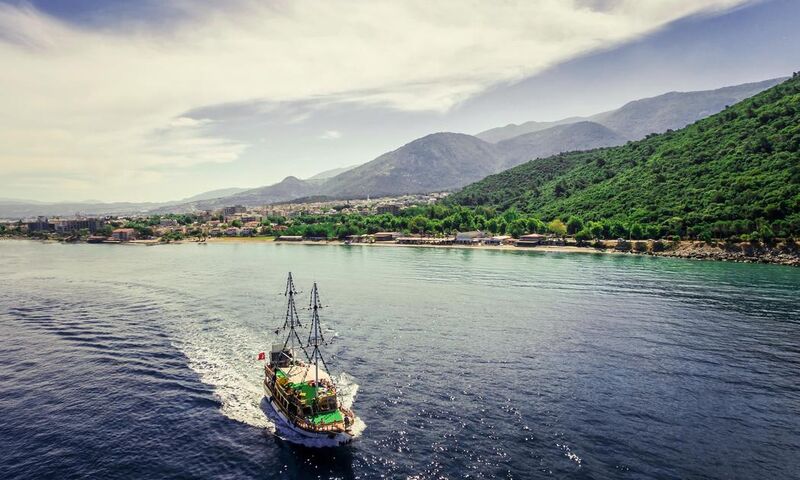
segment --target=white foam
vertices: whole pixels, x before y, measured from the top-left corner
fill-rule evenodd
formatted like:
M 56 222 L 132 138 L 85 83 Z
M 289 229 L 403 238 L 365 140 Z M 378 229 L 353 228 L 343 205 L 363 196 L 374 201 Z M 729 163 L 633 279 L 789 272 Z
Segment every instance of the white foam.
M 273 416 L 271 408 L 264 402 L 263 379 L 263 363 L 255 360 L 258 348 L 252 348 L 251 345 L 270 345 L 269 339 L 253 339 L 251 333 L 231 326 L 222 329 L 192 328 L 191 324 L 183 324 L 178 340 L 174 346 L 183 352 L 189 360 L 189 367 L 198 374 L 201 381 L 213 387 L 215 395 L 221 403 L 221 413 L 231 419 L 254 427 L 267 429 L 288 441 L 314 447 L 323 447 L 332 446 L 337 443 L 326 439 L 311 439 L 285 428 L 278 428 L 281 421 Z M 341 373 L 332 377 L 337 386 L 341 403 L 345 408 L 352 409 L 359 387 L 353 377 L 345 373 Z M 356 418 L 353 425 L 354 437 L 359 437 L 367 426 L 360 418 Z
M 198 374 L 201 381 L 213 387 L 215 396 L 219 399 L 221 405 L 220 409 L 223 414 L 230 419 L 256 427 L 269 429 L 274 431 L 274 425 L 263 413 L 259 405 L 264 392 L 257 375 L 264 371 L 252 359 L 230 358 L 219 345 L 198 345 L 188 342 L 179 346 L 189 360 L 189 367 Z M 254 373 L 240 371 L 244 368 L 251 368 Z

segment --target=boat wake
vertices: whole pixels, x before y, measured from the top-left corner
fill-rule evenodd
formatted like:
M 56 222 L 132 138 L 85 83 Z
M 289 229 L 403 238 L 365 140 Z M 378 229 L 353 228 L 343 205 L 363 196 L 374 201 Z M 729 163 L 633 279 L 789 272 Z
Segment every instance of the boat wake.
M 253 361 L 253 357 L 241 358 L 222 347 L 223 342 L 216 341 L 212 343 L 200 342 L 196 343 L 188 342 L 177 345 L 188 358 L 190 368 L 197 373 L 202 382 L 213 387 L 214 394 L 220 402 L 220 410 L 222 414 L 231 419 L 254 427 L 266 428 L 274 432 L 274 424 L 264 416 L 259 404 L 263 394 L 260 375 L 263 370 Z M 249 367 L 253 372 L 244 370 Z
M 339 392 L 341 405 L 348 409 L 351 409 L 356 398 L 359 387 L 354 378 L 346 373 L 344 372 L 332 377 L 337 386 L 337 391 Z M 356 416 L 354 422 L 352 429 L 354 439 L 360 437 L 367 425 L 365 423 L 360 417 Z
M 316 441 L 295 432 L 280 428 L 282 421 L 274 416 L 271 406 L 264 399 L 264 362 L 256 360 L 257 353 L 273 343 L 270 333 L 261 331 L 258 325 L 221 311 L 211 314 L 197 311 L 184 305 L 180 307 L 164 306 L 176 321 L 171 323 L 175 331 L 173 346 L 186 356 L 188 365 L 198 376 L 202 382 L 212 387 L 215 397 L 219 400 L 221 413 L 231 419 L 254 427 L 268 429 L 288 441 L 310 446 L 329 446 L 324 442 Z M 359 388 L 353 377 L 344 372 L 330 378 L 336 384 L 340 406 L 351 410 Z M 357 438 L 367 427 L 362 420 L 355 417 L 352 430 Z M 336 332 L 332 332 L 331 339 L 338 336 Z
M 213 387 L 215 396 L 219 399 L 221 413 L 231 419 L 258 428 L 264 428 L 277 435 L 284 440 L 310 447 L 330 447 L 336 444 L 323 440 L 310 439 L 290 430 L 280 428 L 281 423 L 265 400 L 263 385 L 263 363 L 254 360 L 257 347 L 244 353 L 235 351 L 227 346 L 254 343 L 253 340 L 241 342 L 244 332 L 229 331 L 224 332 L 201 329 L 191 333 L 184 330 L 183 339 L 174 345 L 187 356 L 189 366 L 199 377 L 202 382 Z M 340 395 L 341 404 L 346 408 L 351 408 L 356 398 L 359 387 L 354 378 L 346 373 L 340 373 L 332 378 L 336 384 Z M 360 418 L 356 417 L 353 426 L 354 438 L 359 437 L 367 426 Z

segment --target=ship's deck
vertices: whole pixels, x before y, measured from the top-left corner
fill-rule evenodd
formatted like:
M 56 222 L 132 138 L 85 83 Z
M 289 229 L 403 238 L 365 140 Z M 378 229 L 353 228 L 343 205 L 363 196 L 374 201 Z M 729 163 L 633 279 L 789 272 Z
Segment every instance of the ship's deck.
M 282 373 L 290 383 L 297 384 L 306 383 L 315 380 L 315 369 L 313 365 L 305 364 L 301 365 L 294 365 L 287 367 L 281 367 L 278 371 Z M 331 381 L 331 377 L 321 367 L 318 373 L 320 381 L 326 380 L 327 381 Z
M 309 417 L 308 418 L 310 422 L 316 425 L 325 424 L 331 424 L 341 422 L 345 419 L 344 418 L 342 413 L 338 408 L 335 411 L 324 413 L 319 414 Z
M 286 378 L 290 386 L 294 390 L 299 391 L 304 404 L 314 398 L 317 388 L 308 383 L 314 380 L 315 372 L 312 365 L 294 365 L 290 367 L 284 367 L 277 369 L 276 374 L 277 378 Z M 343 414 L 339 408 L 335 410 L 306 417 L 309 422 L 315 425 L 328 425 L 343 422 L 344 418 Z M 319 380 L 330 382 L 330 376 L 322 370 L 319 370 Z
M 304 365 L 300 366 L 296 365 L 291 367 L 278 369 L 276 375 L 280 378 L 286 378 L 291 389 L 299 392 L 304 404 L 311 401 L 317 395 L 324 395 L 332 392 L 329 388 L 322 388 L 313 386 L 309 383 L 314 381 L 314 371 L 312 366 Z M 329 375 L 320 369 L 319 374 L 320 382 L 332 385 Z

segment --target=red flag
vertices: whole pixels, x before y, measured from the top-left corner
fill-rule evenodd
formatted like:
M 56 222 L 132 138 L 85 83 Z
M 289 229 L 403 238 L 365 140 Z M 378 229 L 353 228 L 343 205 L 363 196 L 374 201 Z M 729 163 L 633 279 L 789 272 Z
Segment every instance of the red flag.
M 265 360 L 265 352 L 260 352 L 258 355 L 258 360 Z

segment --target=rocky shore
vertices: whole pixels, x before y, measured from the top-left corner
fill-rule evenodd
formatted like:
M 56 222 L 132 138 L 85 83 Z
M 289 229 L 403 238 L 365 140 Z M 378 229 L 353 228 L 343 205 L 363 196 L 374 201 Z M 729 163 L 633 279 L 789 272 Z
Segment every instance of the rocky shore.
M 648 252 L 654 255 L 681 258 L 727 261 L 746 263 L 765 263 L 795 266 L 800 266 L 800 245 L 792 241 L 783 241 L 768 245 L 760 243 L 754 244 L 749 242 L 743 243 L 738 243 L 687 241 L 683 241 L 663 251 L 657 252 Z

